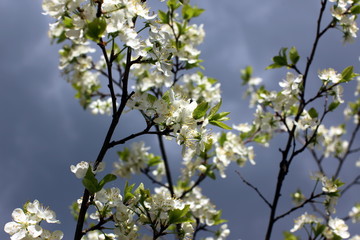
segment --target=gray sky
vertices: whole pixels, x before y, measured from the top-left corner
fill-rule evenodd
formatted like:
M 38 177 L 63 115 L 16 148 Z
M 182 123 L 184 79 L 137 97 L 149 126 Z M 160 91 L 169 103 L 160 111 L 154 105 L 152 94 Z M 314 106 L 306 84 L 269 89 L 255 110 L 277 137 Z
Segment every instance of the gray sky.
M 42 14 L 41 1 L 17 0 L 1 0 L 0 5 L 0 30 L 0 69 L 1 77 L 0 100 L 2 111 L 0 115 L 0 180 L 1 184 L 0 207 L 0 226 L 11 220 L 11 213 L 14 208 L 19 207 L 28 200 L 36 199 L 55 210 L 62 224 L 52 228 L 64 231 L 66 240 L 72 238 L 75 224 L 68 210 L 68 206 L 77 198 L 81 196 L 83 189 L 80 183 L 69 170 L 69 166 L 80 161 L 94 161 L 110 121 L 108 117 L 94 116 L 82 110 L 74 96 L 75 92 L 61 77 L 58 68 L 58 46 L 51 45 L 47 36 L 48 24 L 53 21 Z M 204 1 L 197 0 L 198 5 L 207 10 L 197 21 L 205 24 L 206 36 L 204 44 L 201 46 L 206 75 L 220 80 L 224 99 L 223 110 L 232 112 L 231 116 L 233 124 L 252 120 L 252 110 L 248 111 L 247 104 L 241 99 L 242 91 L 239 71 L 247 65 L 253 65 L 256 75 L 261 76 L 269 87 L 275 88 L 284 75 L 284 70 L 267 71 L 263 70 L 281 47 L 296 46 L 304 60 L 308 54 L 314 37 L 315 27 L 320 1 L 309 0 L 295 1 L 282 0 Z M 228 179 L 215 181 L 207 180 L 203 186 L 205 194 L 212 198 L 218 207 L 223 209 L 223 218 L 228 219 L 231 232 L 229 239 L 263 239 L 268 210 L 258 196 L 241 182 L 234 170 L 240 170 L 246 178 L 261 189 L 268 198 L 272 198 L 272 189 L 275 184 L 279 154 L 277 150 L 282 138 L 278 139 L 269 149 L 261 149 L 257 154 L 255 167 L 249 165 L 240 169 L 234 165 L 227 170 Z M 360 72 L 358 59 L 360 46 L 359 42 L 343 46 L 341 42 L 341 32 L 333 30 L 321 43 L 315 63 L 312 68 L 313 82 L 318 69 L 330 67 L 341 70 L 349 65 L 355 65 L 355 71 Z M 308 175 L 313 162 L 305 159 L 295 163 L 285 190 L 292 191 L 299 187 L 311 184 Z M 282 230 L 289 230 L 293 224 L 293 219 L 304 211 L 299 211 L 276 226 L 273 239 L 280 239 Z M 116 157 L 114 151 L 107 154 L 108 170 Z M 129 133 L 140 120 L 133 119 L 126 124 Z M 348 196 L 349 204 L 360 199 L 359 193 Z M 350 210 L 348 204 L 338 216 L 343 216 Z M 0 239 L 10 239 L 1 229 Z M 280 208 L 284 210 L 291 206 L 284 202 Z M 357 169 L 345 174 L 350 177 Z M 359 230 L 352 229 L 352 233 L 360 234 Z M 285 192 L 284 198 L 288 198 Z

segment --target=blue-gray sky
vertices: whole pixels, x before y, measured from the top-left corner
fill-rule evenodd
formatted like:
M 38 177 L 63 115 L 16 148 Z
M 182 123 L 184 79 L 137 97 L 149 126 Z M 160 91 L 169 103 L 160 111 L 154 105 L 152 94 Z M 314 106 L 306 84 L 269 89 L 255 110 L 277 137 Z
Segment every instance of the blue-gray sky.
M 82 110 L 74 96 L 74 91 L 60 75 L 58 68 L 58 46 L 51 45 L 47 36 L 48 24 L 53 21 L 42 14 L 41 1 L 16 0 L 1 0 L 0 5 L 0 30 L 0 70 L 1 76 L 0 99 L 2 110 L 0 117 L 0 180 L 1 184 L 0 207 L 0 226 L 11 220 L 11 213 L 14 208 L 19 207 L 28 200 L 36 199 L 55 210 L 62 224 L 53 228 L 65 231 L 65 239 L 71 239 L 75 224 L 68 210 L 70 203 L 82 195 L 82 185 L 69 170 L 69 166 L 80 161 L 93 161 L 96 157 L 109 123 L 109 117 L 94 116 Z M 232 123 L 251 121 L 252 112 L 242 98 L 242 91 L 239 71 L 247 65 L 253 65 L 256 75 L 261 76 L 269 87 L 276 88 L 279 81 L 283 78 L 285 70 L 265 71 L 264 69 L 281 47 L 296 46 L 303 59 L 308 55 L 314 38 L 316 21 L 321 1 L 314 0 L 292 1 L 283 0 L 203 1 L 197 0 L 198 5 L 207 11 L 196 21 L 205 23 L 206 39 L 201 47 L 206 75 L 220 80 L 224 98 L 223 111 L 231 111 Z M 258 186 L 268 198 L 272 197 L 272 189 L 275 185 L 279 154 L 276 145 L 281 144 L 280 140 L 271 147 L 257 152 L 257 166 L 248 165 L 240 169 L 233 164 L 227 171 L 228 179 L 215 181 L 207 180 L 204 185 L 204 193 L 213 198 L 217 206 L 223 209 L 223 217 L 228 219 L 231 232 L 229 239 L 263 239 L 269 211 L 259 197 L 241 182 L 234 170 L 240 170 L 247 179 Z M 340 70 L 349 65 L 354 65 L 356 71 L 360 71 L 358 58 L 360 54 L 359 42 L 343 46 L 341 42 L 341 33 L 333 29 L 320 44 L 319 50 L 312 69 L 313 81 L 317 81 L 316 74 L 319 69 L 332 67 Z M 312 165 L 311 160 L 299 159 L 292 169 L 289 183 L 285 187 L 288 191 L 311 184 L 308 175 Z M 274 239 L 280 239 L 281 232 L 292 227 L 294 218 L 303 212 L 299 211 L 280 223 L 274 232 Z M 348 197 L 349 204 L 360 200 L 359 191 Z M 116 157 L 115 152 L 110 152 L 107 157 L 109 168 Z M 133 120 L 126 123 L 130 132 L 139 121 Z M 351 209 L 348 204 L 338 216 L 343 216 Z M 1 229 L 0 239 L 10 239 Z M 345 174 L 349 178 L 359 168 Z M 280 209 L 286 209 L 291 205 L 283 203 Z M 360 234 L 359 230 L 352 229 L 352 233 Z M 289 199 L 286 192 L 284 198 Z

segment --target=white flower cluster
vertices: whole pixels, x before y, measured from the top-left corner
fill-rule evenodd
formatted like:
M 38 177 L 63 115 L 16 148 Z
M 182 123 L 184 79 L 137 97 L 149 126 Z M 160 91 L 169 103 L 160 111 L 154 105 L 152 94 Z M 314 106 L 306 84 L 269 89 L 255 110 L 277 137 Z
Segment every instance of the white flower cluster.
M 360 120 L 360 98 L 357 98 L 357 100 L 353 102 L 349 102 L 347 107 L 345 108 L 344 113 L 345 116 L 347 120 L 351 119 L 352 117 L 354 124 L 359 124 Z
M 156 225 L 163 226 L 167 225 L 169 220 L 169 214 L 171 210 L 178 209 L 183 209 L 185 206 L 184 202 L 179 199 L 173 198 L 167 189 L 163 187 L 159 188 L 155 188 L 155 194 L 153 194 L 145 201 L 144 205 L 143 214 L 140 216 L 143 222 L 152 222 L 157 221 Z
M 150 147 L 146 147 L 144 142 L 135 142 L 129 147 L 131 148 L 126 148 L 122 151 L 117 153 L 120 157 L 119 161 L 114 163 L 114 174 L 124 178 L 128 178 L 132 174 L 137 174 L 146 168 L 151 166 L 156 165 L 156 169 L 151 172 L 157 180 L 161 180 L 162 177 L 165 173 L 163 161 L 158 157 L 157 157 L 147 151 L 151 148 Z
M 345 221 L 339 218 L 333 218 L 331 216 L 328 222 L 328 227 L 324 230 L 323 234 L 326 238 L 331 239 L 335 238 L 334 237 L 334 233 L 337 236 L 341 237 L 342 239 L 346 239 L 350 237 L 350 233 L 348 231 L 348 227 L 345 222 Z
M 252 146 L 246 147 L 243 141 L 240 136 L 240 133 L 236 134 L 230 132 L 225 133 L 216 135 L 218 140 L 215 143 L 215 149 L 216 155 L 213 160 L 217 168 L 220 172 L 220 176 L 224 178 L 226 177 L 225 170 L 228 165 L 232 162 L 236 162 L 238 165 L 243 166 L 248 159 L 251 164 L 255 165 L 254 156 L 254 151 Z M 235 130 L 238 127 L 234 126 Z
M 89 162 L 82 161 L 75 165 L 71 165 L 70 168 L 71 172 L 73 172 L 77 178 L 81 179 L 85 177 L 87 171 L 90 165 Z M 105 167 L 105 163 L 103 162 L 101 162 L 98 166 L 95 172 L 93 169 L 93 171 L 94 173 L 103 171 Z
M 118 239 L 116 235 L 114 234 L 109 233 L 105 234 L 103 232 L 96 230 L 88 232 L 85 236 L 84 236 L 80 239 L 83 240 L 116 240 Z
M 141 225 L 149 225 L 153 228 L 156 228 L 159 232 L 167 229 L 173 223 L 169 223 L 172 216 L 172 212 L 184 209 L 186 204 L 191 204 L 173 197 L 172 198 L 167 188 L 155 188 L 155 194 L 149 195 L 141 184 L 139 188 L 132 193 L 128 192 L 125 198 L 120 194 L 120 190 L 117 188 L 103 189 L 96 193 L 93 201 L 96 211 L 90 214 L 90 218 L 98 221 L 108 219 L 113 223 L 113 233 L 106 233 L 96 230 L 87 232 L 81 240 L 108 239 L 134 240 L 141 239 L 151 239 L 139 232 Z M 187 221 L 181 224 L 181 230 L 185 239 L 192 236 L 194 229 L 191 223 Z M 81 199 L 79 199 L 77 204 L 81 204 Z
M 309 214 L 306 212 L 294 220 L 295 223 L 293 228 L 289 231 L 293 232 L 297 231 L 302 228 L 305 224 L 321 223 L 323 221 L 322 219 L 317 217 L 314 215 Z
M 352 0 L 330 0 L 330 2 L 335 2 L 336 4 L 335 5 L 331 7 L 331 12 L 332 16 L 336 19 L 341 27 L 342 27 L 344 35 L 344 40 L 345 42 L 349 42 L 353 41 L 353 39 L 357 37 L 357 33 L 359 29 L 357 26 L 356 21 L 356 14 L 353 14 L 350 10 L 354 3 L 354 1 Z
M 357 223 L 360 222 L 360 203 L 356 203 L 354 207 L 353 206 L 350 212 L 349 211 L 349 216 L 351 219 L 353 223 Z
M 302 75 L 295 76 L 293 73 L 289 72 L 286 75 L 286 79 L 285 79 L 281 82 L 279 82 L 280 88 L 281 86 L 283 90 L 280 92 L 284 95 L 291 95 L 296 96 L 300 91 L 299 87 L 302 82 Z
M 97 114 L 105 114 L 110 115 L 112 112 L 112 100 L 113 99 L 109 98 L 106 100 L 97 99 L 89 104 L 89 108 L 92 113 L 96 115 Z
M 77 91 L 75 97 L 79 99 L 81 106 L 87 107 L 91 100 L 92 95 L 101 87 L 99 79 L 100 73 L 90 71 L 94 68 L 94 63 L 92 58 L 89 54 L 95 52 L 95 49 L 89 46 L 89 43 L 83 43 L 85 44 L 80 44 L 64 45 L 62 49 L 59 52 L 60 58 L 60 62 L 59 67 L 68 82 L 72 84 L 73 88 Z
M 180 81 L 184 83 L 183 85 L 175 85 L 176 90 L 174 90 L 183 96 L 187 96 L 191 99 L 197 102 L 200 102 L 204 100 L 208 101 L 210 105 L 216 105 L 221 100 L 220 89 L 220 83 L 217 83 L 215 79 L 212 79 L 205 76 L 200 72 L 196 73 L 186 74 L 181 77 Z
M 331 126 L 328 130 L 324 125 L 320 125 L 318 129 L 318 133 L 317 137 L 318 147 L 322 148 L 325 157 L 329 157 L 330 155 L 335 156 L 340 156 L 347 151 L 349 143 L 341 137 L 345 134 L 345 129 L 343 125 L 337 126 Z
M 348 231 L 348 227 L 342 219 L 330 217 L 322 233 L 322 235 L 328 239 L 332 239 L 336 236 L 334 235 L 341 237 L 341 239 L 346 239 L 350 237 L 350 235 Z M 305 224 L 315 225 L 317 224 L 321 224 L 323 221 L 323 219 L 319 218 L 314 215 L 309 214 L 305 212 L 304 214 L 295 219 L 295 223 L 294 227 L 289 231 L 293 232 L 297 231 L 302 228 L 303 228 Z
M 25 240 L 46 239 L 59 240 L 63 238 L 63 233 L 59 230 L 51 232 L 41 227 L 40 224 L 42 221 L 46 221 L 48 223 L 60 223 L 56 218 L 55 212 L 49 209 L 44 207 L 40 204 L 38 200 L 34 200 L 33 202 L 29 202 L 25 203 L 23 209 L 17 208 L 13 211 L 12 215 L 13 221 L 7 223 L 4 227 L 4 231 L 10 235 L 11 240 Z
M 176 141 L 179 145 L 183 145 L 183 157 L 186 159 L 191 159 L 195 154 L 205 150 L 205 144 L 211 141 L 211 136 L 206 127 L 208 123 L 208 120 L 203 118 L 198 119 L 194 119 L 193 113 L 198 104 L 190 99 L 186 100 L 177 95 L 171 88 L 165 98 L 157 99 L 146 93 L 135 93 L 129 101 L 128 100 L 127 106 L 132 109 L 138 109 L 147 115 L 149 119 L 151 119 L 160 126 L 162 130 L 171 130 L 175 135 Z
M 186 195 L 183 199 L 184 204 L 186 204 L 190 205 L 190 208 L 194 217 L 199 220 L 201 224 L 205 224 L 209 226 L 211 226 L 218 223 L 215 222 L 219 219 L 220 215 L 220 211 L 216 210 L 216 206 L 212 203 L 211 203 L 210 199 L 206 197 L 202 194 L 201 189 L 200 187 L 195 187 L 191 192 Z
M 334 84 L 338 83 L 342 78 L 342 76 L 341 74 L 336 72 L 333 68 L 330 68 L 319 71 L 318 76 L 321 80 L 325 81 L 325 83 L 330 82 Z

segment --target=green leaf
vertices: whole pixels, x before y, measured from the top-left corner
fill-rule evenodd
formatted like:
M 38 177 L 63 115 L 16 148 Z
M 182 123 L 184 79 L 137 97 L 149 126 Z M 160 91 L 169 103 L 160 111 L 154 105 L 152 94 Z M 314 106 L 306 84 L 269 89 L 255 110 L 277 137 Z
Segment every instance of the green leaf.
M 311 118 L 313 119 L 318 117 L 318 114 L 316 110 L 317 109 L 311 108 L 308 112 Z
M 107 174 L 99 183 L 100 191 L 106 183 L 116 180 L 117 177 L 113 174 Z
M 130 156 L 130 150 L 128 148 L 124 148 L 124 150 L 122 151 L 117 152 L 118 155 L 120 159 L 126 162 L 127 161 L 129 156 Z
M 275 56 L 273 59 L 274 63 L 275 63 L 281 66 L 286 66 L 287 64 L 287 59 L 281 56 Z
M 209 123 L 215 126 L 217 126 L 224 129 L 229 130 L 233 129 L 232 128 L 224 123 L 219 121 L 211 120 L 213 121 L 209 121 Z
M 335 110 L 340 104 L 340 102 L 339 101 L 335 101 L 333 102 L 329 105 L 328 110 L 331 111 Z
M 229 112 L 220 112 L 222 113 L 218 113 L 211 117 L 211 119 L 209 116 L 209 121 L 215 120 L 216 121 L 226 121 L 230 119 L 231 118 L 225 117 L 231 113 Z
M 191 221 L 191 218 L 187 216 L 186 216 L 190 209 L 190 205 L 184 205 L 186 206 L 182 209 L 176 209 L 169 211 L 169 218 L 168 223 L 171 224 L 178 224 Z
M 158 99 L 154 96 L 150 94 L 147 94 L 147 100 L 152 104 Z
M 353 70 L 353 66 L 350 66 L 346 68 L 342 71 L 341 76 L 342 74 L 342 79 L 345 81 L 350 81 L 354 76 Z
M 190 19 L 198 16 L 201 15 L 202 12 L 204 12 L 204 9 L 201 9 L 196 6 L 192 6 L 188 4 L 185 4 L 182 9 L 182 15 L 185 20 L 190 20 Z
M 356 15 L 356 14 L 360 14 L 360 5 L 355 5 L 350 8 L 350 13 Z
M 300 238 L 296 236 L 289 232 L 283 232 L 284 240 L 299 240 Z
M 182 25 L 181 23 L 176 22 L 176 23 L 178 30 L 178 35 L 182 35 L 186 33 L 186 24 Z M 181 44 L 181 47 L 180 45 L 177 47 L 181 48 L 185 45 L 180 41 L 178 41 L 178 44 Z
M 210 119 L 217 113 L 220 108 L 222 104 L 222 100 L 221 98 L 219 103 L 218 103 L 210 110 L 209 115 L 209 119 Z
M 203 102 L 199 104 L 194 110 L 192 115 L 195 120 L 199 119 L 205 116 L 206 113 L 209 108 L 209 104 L 207 102 Z
M 219 81 L 214 78 L 208 77 L 207 78 L 207 79 L 210 84 L 214 84 L 218 82 Z
M 257 134 L 254 138 L 254 141 L 258 143 L 265 144 L 270 140 L 271 136 L 269 133 L 263 133 L 258 135 Z
M 281 48 L 280 52 L 279 50 L 279 55 L 275 56 L 272 58 L 273 64 L 272 64 L 265 68 L 268 69 L 280 68 L 288 65 L 287 61 L 287 57 L 286 54 L 287 48 Z
M 126 180 L 125 189 L 124 187 L 124 192 L 123 197 L 124 195 L 123 203 L 127 203 L 128 201 L 134 197 L 134 193 L 133 195 L 132 190 L 134 188 L 135 184 L 133 184 L 129 186 L 127 181 Z
M 158 164 L 162 162 L 162 160 L 160 156 L 152 156 L 154 155 L 150 156 L 150 158 L 147 164 L 148 164 L 149 167 L 158 165 Z
M 241 70 L 241 78 L 243 81 L 243 85 L 247 84 L 251 78 L 252 74 L 253 74 L 253 70 L 251 66 L 247 66 L 246 68 Z
M 96 42 L 100 41 L 99 40 L 102 36 L 106 28 L 106 21 L 104 18 L 100 17 L 101 18 L 96 18 L 91 22 L 87 24 L 87 29 L 85 33 L 85 35 L 87 38 Z
M 90 165 L 87 171 L 85 176 L 82 181 L 84 187 L 92 194 L 94 194 L 100 190 L 102 189 L 100 188 L 99 190 L 99 185 L 98 181 L 95 177 L 94 172 L 93 174 L 92 170 Z
M 335 178 L 334 183 L 338 188 L 344 185 L 345 183 L 340 180 L 341 179 L 336 179 Z
M 169 22 L 169 16 L 168 12 L 164 12 L 160 10 L 159 9 L 158 15 L 161 21 L 161 23 L 166 24 L 170 23 Z
M 214 214 L 212 220 L 214 220 L 214 225 L 218 225 L 222 223 L 227 222 L 227 220 L 223 219 L 221 219 L 222 211 L 221 210 L 217 211 L 217 213 L 215 215 Z
M 218 140 L 219 143 L 221 147 L 223 147 L 226 140 L 226 133 L 222 132 Z
M 325 225 L 321 224 L 317 224 L 316 227 L 313 228 L 314 234 L 315 234 L 314 238 L 316 238 L 320 235 L 322 234 L 326 227 Z
M 177 1 L 179 0 L 168 0 L 167 5 L 171 10 L 175 10 L 181 6 L 181 4 Z
M 297 63 L 300 58 L 300 57 L 296 48 L 294 47 L 292 47 L 289 51 L 289 56 L 292 63 L 294 66 Z
M 73 20 L 73 19 L 68 17 L 64 17 L 63 22 L 64 26 L 67 28 L 72 28 L 74 27 Z
M 207 167 L 207 169 L 205 173 L 205 175 L 209 177 L 214 180 L 216 180 L 216 176 L 213 170 L 210 169 L 210 167 Z

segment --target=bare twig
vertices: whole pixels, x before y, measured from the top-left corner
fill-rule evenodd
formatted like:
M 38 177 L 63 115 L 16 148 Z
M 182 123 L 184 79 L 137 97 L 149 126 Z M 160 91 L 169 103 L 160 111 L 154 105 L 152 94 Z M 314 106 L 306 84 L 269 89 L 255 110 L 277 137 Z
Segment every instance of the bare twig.
M 272 207 L 271 203 L 267 200 L 259 190 L 259 189 L 246 180 L 240 173 L 239 171 L 235 171 L 239 176 L 244 183 L 254 190 L 255 190 L 255 191 L 266 204 L 267 204 L 269 208 L 273 208 Z

